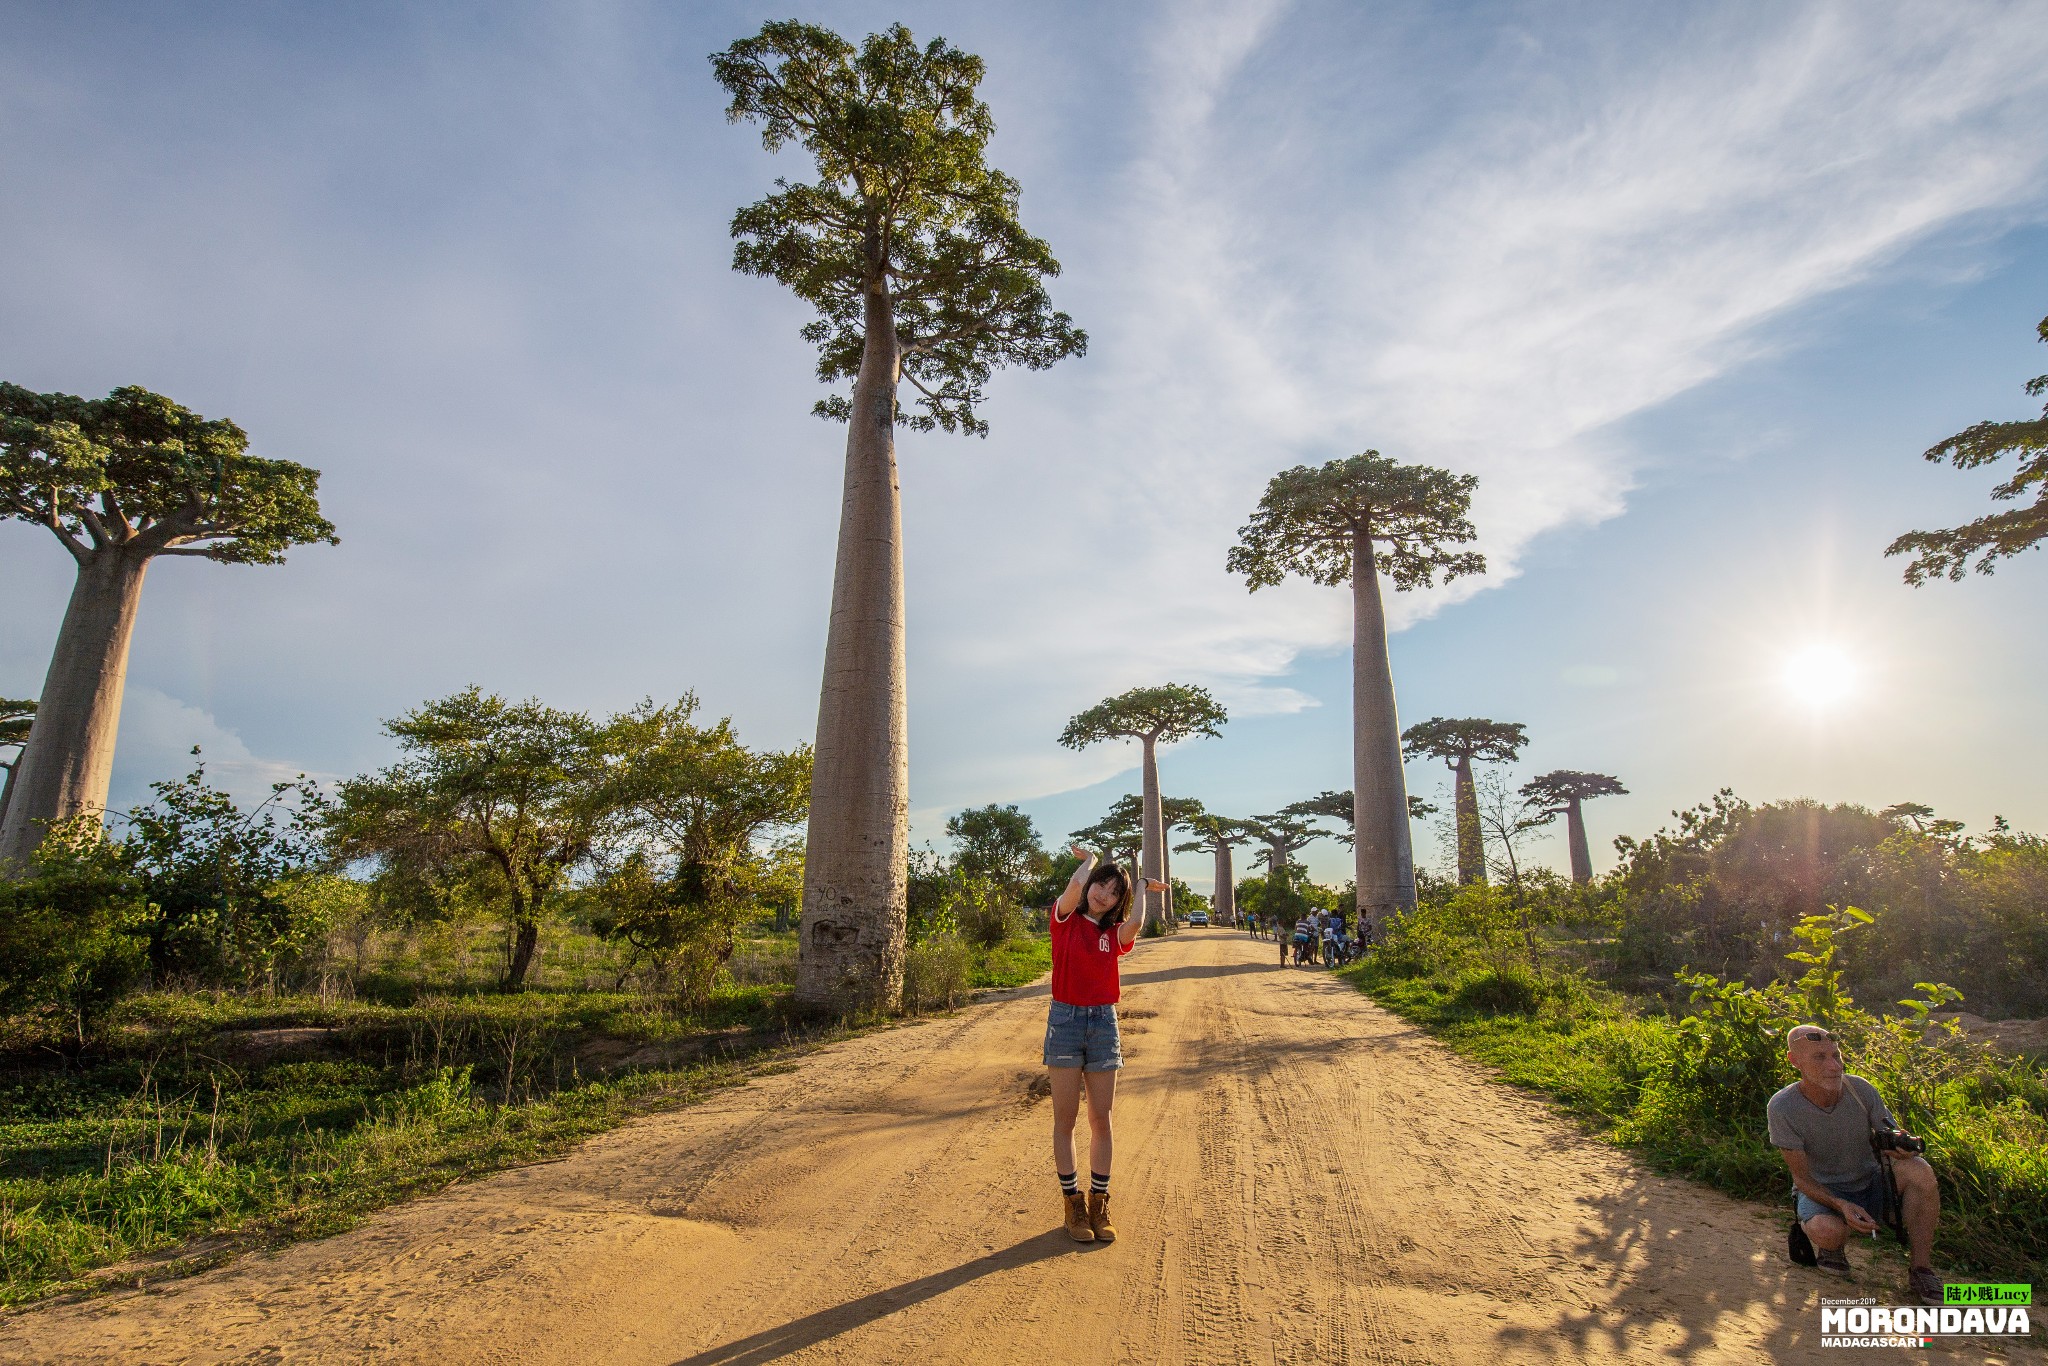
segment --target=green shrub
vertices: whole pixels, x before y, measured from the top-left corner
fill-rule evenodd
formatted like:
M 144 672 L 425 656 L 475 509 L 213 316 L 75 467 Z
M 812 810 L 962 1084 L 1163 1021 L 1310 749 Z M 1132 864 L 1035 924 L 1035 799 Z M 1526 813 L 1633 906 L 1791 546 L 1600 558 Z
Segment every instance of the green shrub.
M 968 944 L 958 935 L 933 935 L 910 947 L 905 957 L 904 1004 L 907 1010 L 920 1011 L 950 1009 L 965 1001 L 970 989 L 971 954 Z

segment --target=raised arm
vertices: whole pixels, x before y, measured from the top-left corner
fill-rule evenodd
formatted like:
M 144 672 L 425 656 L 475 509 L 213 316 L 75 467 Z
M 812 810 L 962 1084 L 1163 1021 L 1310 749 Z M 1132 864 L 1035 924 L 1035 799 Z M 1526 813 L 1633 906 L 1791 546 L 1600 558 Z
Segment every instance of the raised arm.
M 1062 922 L 1069 918 L 1078 907 L 1089 875 L 1097 864 L 1097 856 L 1077 845 L 1070 845 L 1070 851 L 1081 860 L 1067 886 L 1057 898 L 1054 909 L 1054 917 Z
M 1142 910 L 1137 918 L 1127 918 L 1118 929 L 1121 943 L 1127 947 L 1134 943 L 1140 933 L 1149 914 L 1149 910 Z M 1167 890 L 1167 883 L 1154 879 L 1147 879 L 1145 884 L 1149 891 L 1156 894 L 1164 894 Z M 1137 898 L 1141 906 L 1148 906 L 1150 898 Z

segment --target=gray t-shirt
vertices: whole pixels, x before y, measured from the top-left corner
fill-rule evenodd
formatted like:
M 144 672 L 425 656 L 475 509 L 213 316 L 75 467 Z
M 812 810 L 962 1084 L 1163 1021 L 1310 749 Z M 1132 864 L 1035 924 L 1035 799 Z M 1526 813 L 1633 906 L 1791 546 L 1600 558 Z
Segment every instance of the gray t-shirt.
M 1869 1132 L 1873 1126 L 1895 1127 L 1895 1121 L 1870 1082 L 1853 1074 L 1844 1074 L 1844 1093 L 1832 1108 L 1822 1109 L 1807 1098 L 1795 1083 L 1778 1091 L 1767 1106 L 1769 1140 L 1775 1148 L 1806 1151 L 1814 1178 L 1828 1187 L 1854 1188 L 1864 1186 L 1879 1175 L 1879 1163 L 1869 1144 Z

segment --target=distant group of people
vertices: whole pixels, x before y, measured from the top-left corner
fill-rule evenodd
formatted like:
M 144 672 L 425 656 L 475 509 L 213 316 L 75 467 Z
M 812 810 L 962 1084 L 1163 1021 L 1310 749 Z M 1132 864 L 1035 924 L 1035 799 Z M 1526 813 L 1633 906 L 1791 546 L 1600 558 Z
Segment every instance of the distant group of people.
M 1352 933 L 1345 916 L 1339 911 L 1317 910 L 1291 923 L 1277 915 L 1250 913 L 1244 917 L 1247 930 L 1256 938 L 1270 938 L 1279 944 L 1281 963 L 1339 966 L 1356 960 L 1370 944 L 1370 929 L 1361 921 L 1356 936 Z

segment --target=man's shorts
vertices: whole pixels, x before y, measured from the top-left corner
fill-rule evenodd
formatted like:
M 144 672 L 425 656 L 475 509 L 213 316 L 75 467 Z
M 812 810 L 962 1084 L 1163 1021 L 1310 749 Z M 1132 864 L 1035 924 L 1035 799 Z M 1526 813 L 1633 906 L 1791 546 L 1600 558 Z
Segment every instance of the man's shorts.
M 1856 1186 L 1823 1183 L 1828 1190 L 1839 1198 L 1860 1206 L 1881 1226 L 1889 1220 L 1889 1196 L 1881 1171 L 1864 1184 Z M 1835 1214 L 1834 1210 L 1813 1200 L 1795 1188 L 1797 1199 L 1797 1217 L 1802 1223 L 1821 1214 Z
M 1116 1005 L 1077 1006 L 1055 1001 L 1050 1004 L 1044 1048 L 1044 1064 L 1049 1067 L 1076 1067 L 1093 1072 L 1117 1070 L 1123 1065 Z

